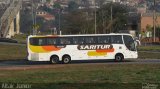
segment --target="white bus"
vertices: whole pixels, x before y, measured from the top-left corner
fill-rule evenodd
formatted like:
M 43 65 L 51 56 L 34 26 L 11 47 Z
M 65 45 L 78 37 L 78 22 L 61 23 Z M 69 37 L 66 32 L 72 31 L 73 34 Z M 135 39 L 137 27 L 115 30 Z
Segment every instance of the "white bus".
M 89 34 L 85 35 L 66 35 L 46 36 L 35 36 L 37 35 L 32 36 L 28 36 L 27 49 L 28 47 L 28 60 L 31 61 L 49 61 L 52 63 L 56 63 L 60 62 L 60 61 L 64 63 L 68 63 L 72 60 L 94 60 L 109 59 L 113 59 L 116 61 L 123 61 L 124 59 L 133 58 L 137 58 L 138 56 L 137 50 L 136 47 L 135 42 L 130 34 Z

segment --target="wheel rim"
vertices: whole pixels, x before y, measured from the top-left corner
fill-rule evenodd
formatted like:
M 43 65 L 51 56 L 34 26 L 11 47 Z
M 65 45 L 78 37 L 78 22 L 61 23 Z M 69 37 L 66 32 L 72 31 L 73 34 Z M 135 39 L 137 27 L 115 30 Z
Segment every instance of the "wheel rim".
M 71 60 L 69 58 L 64 58 L 64 63 L 67 63 Z
M 119 61 L 123 60 L 122 59 L 121 56 L 116 56 L 116 60 Z
M 58 62 L 58 58 L 57 57 L 53 57 L 51 60 L 51 63 L 57 63 Z

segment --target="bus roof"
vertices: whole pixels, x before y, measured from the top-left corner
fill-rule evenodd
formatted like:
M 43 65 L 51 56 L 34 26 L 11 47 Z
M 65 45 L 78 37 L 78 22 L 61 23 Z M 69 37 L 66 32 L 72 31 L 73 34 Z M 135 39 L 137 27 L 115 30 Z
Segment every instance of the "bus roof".
M 123 33 L 111 33 L 109 34 L 82 34 L 68 35 L 30 35 L 27 37 L 69 37 L 76 36 L 74 37 L 79 36 L 100 36 L 113 35 L 126 35 L 133 36 L 131 34 Z

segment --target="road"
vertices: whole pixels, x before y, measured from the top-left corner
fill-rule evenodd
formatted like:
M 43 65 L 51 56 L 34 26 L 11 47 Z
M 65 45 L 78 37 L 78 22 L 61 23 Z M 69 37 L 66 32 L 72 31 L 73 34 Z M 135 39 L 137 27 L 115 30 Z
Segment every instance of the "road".
M 77 65 L 97 65 L 95 64 L 102 65 L 100 64 L 105 65 L 110 65 L 125 64 L 160 64 L 160 59 L 127 59 L 129 60 L 125 60 L 124 62 L 115 62 L 112 60 L 106 60 L 94 61 L 96 60 L 90 61 L 73 61 L 69 64 L 51 64 L 48 62 L 33 62 L 24 60 L 10 61 L 0 61 L 0 70 L 16 70 L 21 69 L 19 70 L 25 69 L 23 70 L 28 69 L 33 69 L 48 68 L 63 67 L 67 65 L 67 66 L 70 65 L 68 66 Z

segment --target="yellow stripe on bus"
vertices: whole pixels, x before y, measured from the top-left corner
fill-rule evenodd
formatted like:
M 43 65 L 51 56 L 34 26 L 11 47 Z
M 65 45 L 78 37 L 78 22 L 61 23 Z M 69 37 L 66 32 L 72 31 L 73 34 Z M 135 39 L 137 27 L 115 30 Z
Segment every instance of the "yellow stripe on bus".
M 39 53 L 43 53 L 48 52 L 46 51 L 41 47 L 43 46 L 35 46 L 29 45 L 29 49 L 30 48 L 32 52 Z
M 93 51 L 89 51 L 88 54 L 88 56 L 106 56 L 107 54 L 107 52 L 99 52 Z

